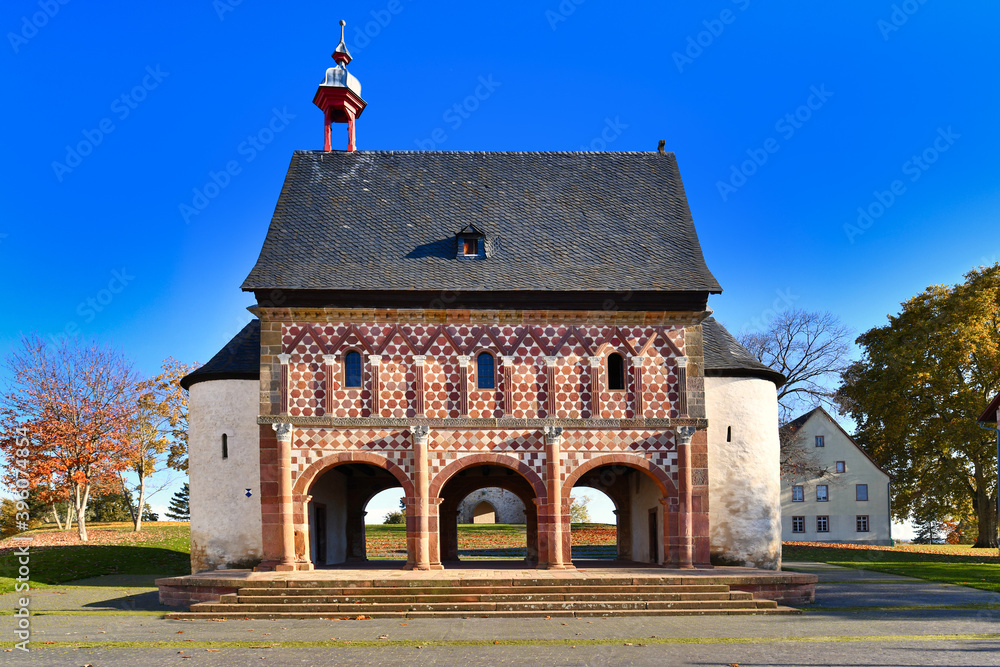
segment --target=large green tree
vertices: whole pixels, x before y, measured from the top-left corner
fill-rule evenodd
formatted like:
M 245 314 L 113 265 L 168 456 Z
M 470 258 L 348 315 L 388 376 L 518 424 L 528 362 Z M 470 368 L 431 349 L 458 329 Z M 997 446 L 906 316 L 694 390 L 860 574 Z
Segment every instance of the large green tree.
M 857 339 L 863 358 L 846 369 L 838 396 L 841 411 L 856 420 L 858 442 L 894 479 L 893 513 L 899 520 L 935 506 L 942 516 L 970 503 L 979 523 L 977 547 L 997 547 L 997 480 L 995 438 L 991 432 L 979 429 L 976 421 L 987 403 L 1000 389 L 1000 264 L 969 271 L 962 284 L 933 286 L 902 304 L 901 313 L 890 317 L 887 325 L 869 330 Z

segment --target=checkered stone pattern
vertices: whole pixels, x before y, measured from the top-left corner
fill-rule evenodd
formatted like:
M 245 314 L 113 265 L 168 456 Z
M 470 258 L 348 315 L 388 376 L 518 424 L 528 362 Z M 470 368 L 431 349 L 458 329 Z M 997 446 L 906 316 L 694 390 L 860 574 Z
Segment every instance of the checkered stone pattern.
M 313 352 L 306 352 L 293 354 L 289 361 L 289 388 L 288 413 L 293 416 L 311 416 L 324 414 L 324 400 L 326 389 L 326 373 L 321 354 Z M 308 349 L 315 348 L 311 344 Z
M 508 414 L 516 418 L 634 418 L 631 390 L 608 392 L 606 367 L 601 369 L 600 386 L 602 405 L 601 415 L 589 415 L 591 392 L 599 389 L 590 385 L 589 358 L 619 352 L 626 358 L 626 369 L 631 387 L 631 366 L 628 359 L 636 353 L 644 357 L 644 404 L 646 417 L 675 417 L 678 392 L 674 347 L 684 353 L 684 329 L 680 326 L 615 327 L 611 326 L 456 324 L 315 323 L 287 322 L 282 327 L 283 350 L 293 355 L 289 386 L 289 413 L 293 416 L 323 415 L 323 396 L 332 388 L 333 417 L 367 417 L 370 404 L 371 380 L 367 354 L 380 354 L 380 416 L 399 418 L 414 417 L 416 375 L 412 356 L 425 354 L 425 406 L 427 418 L 460 418 L 460 377 L 457 358 L 461 353 L 472 357 L 469 370 L 469 417 L 496 418 Z M 511 406 L 503 406 L 502 365 L 497 359 L 497 390 L 477 390 L 475 379 L 475 356 L 481 351 L 513 356 Z M 342 357 L 350 349 L 363 355 L 364 385 L 360 390 L 339 387 L 341 378 L 326 378 L 321 354 L 340 356 L 337 373 L 342 374 Z M 548 388 L 545 356 L 556 356 L 556 415 L 546 414 Z
M 327 456 L 347 451 L 365 451 L 375 453 L 386 458 L 401 468 L 409 476 L 413 475 L 412 448 L 408 432 L 395 430 L 321 429 L 296 429 L 292 444 L 291 457 L 293 480 L 297 478 L 310 464 Z
M 675 481 L 677 474 L 676 445 L 672 431 L 667 430 L 632 430 L 626 431 L 604 430 L 566 430 L 563 432 L 562 453 L 563 464 L 562 473 L 563 481 L 579 466 L 593 459 L 610 454 L 623 453 L 641 456 L 666 471 Z
M 478 431 L 452 430 L 432 430 L 428 448 L 429 468 L 432 477 L 456 460 L 469 455 L 483 453 L 502 454 L 519 460 L 532 469 L 539 477 L 543 477 L 545 465 L 544 437 L 537 431 L 519 431 L 485 430 Z

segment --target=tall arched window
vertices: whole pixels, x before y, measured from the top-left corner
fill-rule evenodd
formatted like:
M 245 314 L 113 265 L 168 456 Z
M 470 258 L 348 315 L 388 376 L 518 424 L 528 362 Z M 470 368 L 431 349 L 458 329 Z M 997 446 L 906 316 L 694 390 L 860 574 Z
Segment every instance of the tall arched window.
M 221 437 L 222 455 L 222 459 L 228 459 L 228 438 L 227 434 L 223 433 Z
M 623 356 L 617 353 L 613 353 L 608 356 L 607 362 L 608 378 L 608 390 L 625 390 L 625 369 Z
M 495 389 L 496 385 L 495 374 L 495 361 L 493 356 L 486 352 L 482 352 L 477 357 L 477 389 Z
M 356 351 L 350 351 L 345 355 L 344 362 L 344 386 L 347 388 L 362 388 L 362 367 L 361 354 Z

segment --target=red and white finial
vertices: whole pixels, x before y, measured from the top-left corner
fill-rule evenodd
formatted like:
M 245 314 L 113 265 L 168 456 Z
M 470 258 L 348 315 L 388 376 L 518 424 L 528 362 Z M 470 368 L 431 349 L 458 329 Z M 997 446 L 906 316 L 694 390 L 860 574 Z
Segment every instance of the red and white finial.
M 355 126 L 355 119 L 360 116 L 367 104 L 360 96 L 361 88 L 359 81 L 347 71 L 347 66 L 352 60 L 344 39 L 345 21 L 341 20 L 341 39 L 332 56 L 335 61 L 335 66 L 328 69 L 324 80 L 320 85 L 314 97 L 313 103 L 325 112 L 325 139 L 324 150 L 331 151 L 331 123 L 346 123 L 348 127 L 348 141 L 347 152 L 356 151 Z

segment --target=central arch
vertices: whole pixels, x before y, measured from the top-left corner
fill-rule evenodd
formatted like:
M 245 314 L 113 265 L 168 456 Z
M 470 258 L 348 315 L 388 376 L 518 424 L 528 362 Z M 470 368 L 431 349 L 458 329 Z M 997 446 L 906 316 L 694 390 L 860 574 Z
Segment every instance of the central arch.
M 538 475 L 529 467 L 513 457 L 491 453 L 483 453 L 467 456 L 455 461 L 438 473 L 429 487 L 430 499 L 438 511 L 439 538 L 431 541 L 431 555 L 435 562 L 458 562 L 458 508 L 461 501 L 471 493 L 482 488 L 497 487 L 510 491 L 520 499 L 525 509 L 526 562 L 534 565 L 539 563 L 538 536 L 538 505 L 544 503 L 546 498 L 544 485 Z

